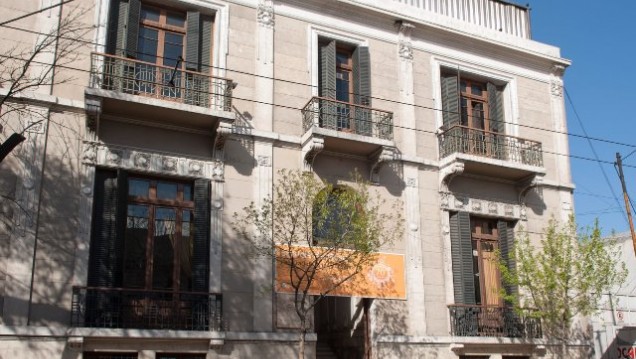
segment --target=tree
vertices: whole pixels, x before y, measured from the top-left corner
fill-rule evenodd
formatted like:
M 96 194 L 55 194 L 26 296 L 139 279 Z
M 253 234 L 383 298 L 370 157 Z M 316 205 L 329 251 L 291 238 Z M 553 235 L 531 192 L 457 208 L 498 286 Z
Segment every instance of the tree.
M 274 191 L 274 198 L 266 200 L 262 206 L 252 204 L 244 209 L 242 214 L 235 213 L 234 227 L 241 236 L 249 241 L 256 254 L 273 258 L 279 271 L 283 271 L 288 278 L 294 298 L 294 306 L 299 322 L 299 358 L 304 358 L 305 336 L 311 326 L 310 313 L 321 298 L 325 297 L 355 277 L 374 261 L 376 252 L 383 246 L 392 242 L 403 233 L 403 221 L 399 204 L 389 205 L 378 196 L 371 195 L 368 184 L 355 172 L 349 186 L 336 186 L 319 180 L 314 174 L 289 170 L 281 170 Z
M 5 25 L 11 21 L 5 21 L 2 26 L 16 30 L 33 33 L 37 38 L 35 45 L 24 43 L 18 43 L 0 55 L 0 112 L 0 130 L 9 127 L 9 119 L 21 121 L 25 119 L 28 124 L 21 131 L 12 128 L 13 132 L 0 146 L 0 163 L 18 145 L 25 140 L 24 134 L 29 128 L 41 124 L 45 119 L 41 111 L 34 110 L 27 100 L 28 96 L 39 89 L 72 81 L 72 77 L 59 75 L 58 68 L 63 68 L 77 61 L 80 48 L 86 46 L 88 42 L 84 40 L 92 30 L 92 26 L 86 25 L 82 22 L 82 17 L 88 10 L 73 8 L 63 15 L 60 9 L 60 19 L 56 27 L 45 33 L 40 33 Z M 64 2 L 15 19 L 20 19 L 54 7 L 61 6 Z
M 505 299 L 514 304 L 517 310 L 527 316 L 540 319 L 545 336 L 558 340 L 561 344 L 561 356 L 566 358 L 566 343 L 573 336 L 572 326 L 575 316 L 587 316 L 597 311 L 602 295 L 624 282 L 627 272 L 624 263 L 620 261 L 618 249 L 610 242 L 602 240 L 598 220 L 591 230 L 580 231 L 572 216 L 566 224 L 561 225 L 553 218 L 547 227 L 539 249 L 531 243 L 528 232 L 522 232 L 518 237 L 509 258 L 499 258 L 499 265 L 504 282 L 509 286 L 519 289 L 504 295 Z M 506 262 L 515 264 L 510 266 Z

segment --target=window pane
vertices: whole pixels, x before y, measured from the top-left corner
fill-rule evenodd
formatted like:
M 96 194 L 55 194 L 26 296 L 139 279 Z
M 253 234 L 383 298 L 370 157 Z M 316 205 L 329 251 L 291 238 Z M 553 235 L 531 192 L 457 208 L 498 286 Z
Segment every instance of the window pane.
M 474 95 L 478 96 L 482 96 L 483 94 L 483 89 L 481 84 L 472 84 L 471 87 L 471 93 Z
M 165 66 L 174 67 L 177 63 L 178 59 L 183 53 L 183 35 L 181 34 L 167 32 L 165 33 L 164 50 L 164 56 L 163 63 Z
M 159 199 L 176 200 L 177 198 L 177 191 L 178 187 L 176 183 L 161 182 L 157 182 L 157 198 Z
M 132 196 L 148 197 L 148 194 L 150 185 L 150 181 L 141 179 L 130 179 L 129 182 L 129 195 Z
M 473 255 L 473 265 L 474 281 L 474 285 L 475 303 L 479 305 L 482 301 L 481 300 L 480 275 L 479 270 L 479 259 L 477 247 L 477 241 L 471 241 L 472 245 Z
M 180 272 L 180 291 L 192 291 L 192 263 L 193 249 L 192 212 L 188 210 L 184 210 L 182 213 L 182 225 L 180 245 L 179 250 L 180 254 L 179 258 Z
M 127 223 L 125 236 L 124 251 L 124 272 L 123 285 L 127 288 L 143 288 L 145 285 L 146 259 L 146 247 L 148 231 L 148 216 L 149 210 L 148 206 L 140 205 L 128 205 Z
M 141 13 L 141 19 L 144 20 L 148 20 L 152 21 L 159 22 L 160 17 L 160 13 L 159 9 L 147 6 L 142 6 Z
M 186 185 L 184 185 L 184 201 L 192 201 L 192 186 L 188 184 Z
M 139 32 L 138 43 L 138 59 L 147 62 L 156 63 L 158 43 L 158 31 L 144 26 L 140 26 Z
M 167 24 L 175 26 L 184 27 L 185 25 L 186 18 L 185 14 L 180 13 L 168 12 L 167 15 Z
M 349 96 L 350 96 L 349 92 L 349 88 L 350 84 L 349 79 L 350 72 L 343 70 L 337 70 L 336 76 L 336 99 L 340 101 L 346 102 L 350 102 Z
M 159 207 L 155 209 L 155 214 L 153 244 L 153 289 L 171 289 L 173 285 L 174 246 L 176 238 L 176 210 L 172 208 L 167 208 Z
M 349 60 L 350 58 L 349 53 L 345 52 L 337 52 L 336 57 L 336 65 L 339 67 L 344 65 L 345 66 L 349 66 Z
M 460 83 L 460 90 L 463 94 L 464 93 L 466 92 L 466 88 L 467 88 L 466 82 L 462 81 Z

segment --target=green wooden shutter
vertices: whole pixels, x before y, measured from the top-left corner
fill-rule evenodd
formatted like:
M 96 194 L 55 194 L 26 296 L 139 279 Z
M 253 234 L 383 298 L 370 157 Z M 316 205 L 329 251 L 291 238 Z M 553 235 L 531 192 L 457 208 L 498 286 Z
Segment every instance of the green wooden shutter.
M 212 64 L 211 56 L 212 50 L 212 33 L 213 29 L 214 17 L 210 15 L 200 15 L 201 24 L 201 28 L 200 39 L 201 43 L 200 48 L 200 61 L 201 65 L 199 71 L 207 74 L 211 73 L 210 67 Z
M 141 4 L 139 0 L 129 0 L 128 9 L 128 15 L 126 35 L 126 54 L 128 57 L 137 58 L 137 49 L 139 29 L 140 16 L 141 8 Z
M 442 100 L 443 120 L 443 125 L 446 130 L 456 125 L 460 124 L 459 92 L 458 76 L 457 74 L 442 74 L 441 79 Z
M 324 98 L 331 99 L 336 99 L 336 41 L 331 41 L 326 44 L 321 44 L 320 49 L 319 74 L 319 95 Z M 321 100 L 319 108 L 320 112 L 319 125 L 324 128 L 337 129 L 338 112 L 335 103 L 328 101 Z
M 498 220 L 497 226 L 499 237 L 499 247 L 501 254 L 501 256 L 506 265 L 510 270 L 514 271 L 516 266 L 516 262 L 514 256 L 514 224 L 510 222 L 503 220 Z M 517 292 L 516 286 L 513 286 L 504 284 L 504 288 L 508 294 L 513 294 Z
M 92 232 L 91 245 L 89 255 L 88 285 L 99 287 L 117 287 L 121 286 L 122 272 L 121 262 L 123 251 L 123 239 L 125 227 L 126 203 L 122 199 L 127 193 L 124 173 L 120 171 L 119 175 L 116 171 L 97 169 L 95 179 Z
M 455 300 L 456 304 L 475 304 L 475 296 L 472 247 L 470 220 L 468 212 L 455 212 L 450 214 L 450 228 L 453 280 Z
M 127 224 L 128 192 L 128 175 L 126 171 L 120 169 L 117 172 L 117 197 L 116 230 L 116 234 L 114 242 L 115 268 L 114 274 L 116 278 L 114 282 L 116 287 L 121 287 L 123 284 L 123 264 L 125 237 Z
M 352 59 L 353 65 L 353 83 L 355 104 L 366 106 L 371 106 L 371 93 L 370 58 L 368 47 L 359 46 L 354 50 Z M 355 112 L 355 125 L 356 133 L 364 135 L 371 135 L 373 126 L 372 119 L 372 114 L 370 110 L 357 108 Z
M 197 179 L 194 183 L 194 216 L 193 220 L 194 224 L 193 247 L 194 246 L 192 263 L 193 267 L 193 286 L 192 290 L 198 292 L 209 292 L 209 262 L 210 240 L 210 204 L 211 184 L 210 180 L 204 179 Z
M 128 2 L 120 0 L 112 0 L 109 11 L 109 16 L 106 47 L 106 53 L 114 55 L 125 55 L 126 31 L 126 20 L 128 12 Z
M 201 14 L 197 11 L 187 11 L 187 23 L 186 46 L 186 55 L 185 59 L 186 63 L 186 69 L 194 71 L 200 71 L 200 66 L 201 60 L 200 56 L 201 34 Z

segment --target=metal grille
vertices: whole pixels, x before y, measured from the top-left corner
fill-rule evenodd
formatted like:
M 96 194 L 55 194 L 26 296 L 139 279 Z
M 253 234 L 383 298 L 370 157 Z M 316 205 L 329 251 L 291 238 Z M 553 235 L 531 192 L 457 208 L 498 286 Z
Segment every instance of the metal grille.
M 443 158 L 454 153 L 463 153 L 496 159 L 533 166 L 543 166 L 542 144 L 539 142 L 515 137 L 497 133 L 474 129 L 463 126 L 454 126 L 439 135 L 440 156 Z
M 172 68 L 155 64 L 117 56 L 98 53 L 91 53 L 91 87 L 137 95 L 157 98 L 224 111 L 231 111 L 232 101 L 232 91 L 234 84 L 232 80 L 224 78 L 211 76 L 205 73 Z
M 393 140 L 393 113 L 372 108 L 365 106 L 319 97 L 313 97 L 305 106 L 302 111 L 304 132 L 308 130 L 313 126 L 377 138 L 389 140 Z
M 458 336 L 478 336 L 501 337 L 526 338 L 542 338 L 542 331 L 539 319 L 525 317 L 518 314 L 510 307 L 488 306 L 452 305 L 449 306 L 451 325 L 451 335 Z
M 71 312 L 71 325 L 76 327 L 158 329 L 205 331 L 219 331 L 224 329 L 222 322 L 222 304 L 221 295 L 217 294 L 185 292 L 153 291 L 116 288 L 104 288 L 74 287 Z

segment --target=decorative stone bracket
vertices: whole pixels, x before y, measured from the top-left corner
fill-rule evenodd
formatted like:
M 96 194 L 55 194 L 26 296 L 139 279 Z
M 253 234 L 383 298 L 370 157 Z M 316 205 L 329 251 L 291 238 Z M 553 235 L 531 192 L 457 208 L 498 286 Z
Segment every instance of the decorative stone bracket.
M 383 146 L 369 157 L 371 162 L 370 179 L 372 183 L 379 183 L 379 172 L 383 165 L 387 164 L 389 162 L 396 160 L 397 154 L 396 148 L 392 147 Z
M 317 136 L 311 136 L 303 143 L 302 147 L 302 151 L 303 167 L 305 171 L 311 171 L 313 167 L 313 162 L 315 158 L 324 148 L 324 138 Z
M 223 160 L 223 156 L 226 140 L 232 135 L 233 131 L 233 126 L 231 122 L 220 121 L 218 125 L 216 132 L 216 136 L 214 142 L 214 147 L 216 156 L 215 156 L 217 160 Z
M 449 192 L 450 184 L 453 178 L 463 173 L 465 166 L 463 162 L 454 162 L 440 169 L 439 176 L 440 182 L 439 186 L 440 192 Z
M 101 98 L 93 97 L 86 97 L 85 102 L 86 121 L 87 137 L 89 132 L 95 137 L 99 128 L 99 124 L 100 116 L 102 112 L 102 102 Z M 93 137 L 88 139 L 94 139 Z

